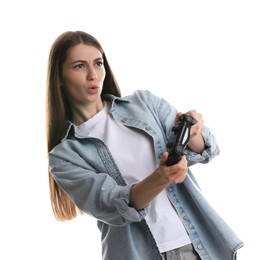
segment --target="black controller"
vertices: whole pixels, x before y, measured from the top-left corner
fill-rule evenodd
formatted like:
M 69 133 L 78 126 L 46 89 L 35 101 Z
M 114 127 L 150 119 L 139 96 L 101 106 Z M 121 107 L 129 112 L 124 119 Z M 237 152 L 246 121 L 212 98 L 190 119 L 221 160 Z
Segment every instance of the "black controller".
M 180 117 L 178 125 L 174 126 L 172 130 L 173 131 L 175 135 L 175 139 L 173 143 L 169 145 L 168 144 L 169 151 L 168 149 L 169 155 L 166 165 L 169 166 L 173 165 L 179 162 L 183 154 L 183 152 L 187 145 L 190 139 L 190 132 L 191 126 L 197 123 L 196 119 L 191 116 L 187 114 L 184 114 Z

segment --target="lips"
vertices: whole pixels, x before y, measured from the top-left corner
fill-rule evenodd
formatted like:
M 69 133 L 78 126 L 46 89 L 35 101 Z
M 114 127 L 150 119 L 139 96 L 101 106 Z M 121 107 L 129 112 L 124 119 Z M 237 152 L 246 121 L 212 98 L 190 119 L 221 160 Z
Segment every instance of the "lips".
M 97 93 L 99 88 L 96 86 L 92 86 L 87 89 L 90 94 L 96 94 Z
M 91 89 L 98 88 L 98 86 L 97 85 L 93 85 L 91 86 L 87 87 Z

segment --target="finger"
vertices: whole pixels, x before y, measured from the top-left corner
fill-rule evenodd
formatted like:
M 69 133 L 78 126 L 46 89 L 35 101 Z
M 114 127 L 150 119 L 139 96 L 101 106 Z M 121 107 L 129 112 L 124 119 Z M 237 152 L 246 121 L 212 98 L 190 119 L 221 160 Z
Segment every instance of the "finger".
M 180 117 L 184 114 L 182 112 L 178 112 L 176 115 L 175 122 L 176 126 L 178 124 Z
M 166 165 L 169 154 L 168 152 L 164 152 L 161 157 L 160 162 L 161 165 Z
M 183 182 L 187 175 L 187 172 L 181 172 L 173 174 L 167 176 L 167 177 L 169 181 L 170 182 L 176 184 Z
M 186 113 L 190 115 L 193 117 L 198 121 L 200 121 L 202 118 L 202 114 L 198 112 L 195 110 L 191 110 Z
M 188 170 L 187 163 L 188 163 L 184 154 L 179 162 L 175 165 L 171 166 L 166 169 L 166 176 L 170 182 L 174 183 L 178 183 L 182 182 L 185 178 L 187 174 Z

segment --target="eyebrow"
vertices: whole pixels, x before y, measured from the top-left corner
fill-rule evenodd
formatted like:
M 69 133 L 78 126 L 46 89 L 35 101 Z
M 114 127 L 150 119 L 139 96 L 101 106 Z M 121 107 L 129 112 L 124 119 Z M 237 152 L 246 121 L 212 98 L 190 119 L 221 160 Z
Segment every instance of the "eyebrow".
M 84 60 L 73 60 L 75 61 L 71 62 L 71 64 L 80 63 L 78 62 L 82 63 L 86 63 L 88 61 Z M 101 61 L 103 61 L 103 58 L 101 57 L 97 57 L 99 58 L 94 59 L 94 62 Z

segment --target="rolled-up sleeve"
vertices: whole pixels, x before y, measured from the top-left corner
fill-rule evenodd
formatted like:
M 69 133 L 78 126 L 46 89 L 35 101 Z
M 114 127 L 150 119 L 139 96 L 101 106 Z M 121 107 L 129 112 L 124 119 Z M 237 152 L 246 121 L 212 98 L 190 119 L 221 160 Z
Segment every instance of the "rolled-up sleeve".
M 189 149 L 186 149 L 186 154 L 188 162 L 188 166 L 195 165 L 193 164 L 199 163 L 203 163 L 203 164 L 207 163 L 215 157 L 220 154 L 220 150 L 217 144 L 216 138 L 214 134 L 210 131 L 208 127 L 203 127 L 202 131 L 202 135 L 205 143 L 205 149 L 202 153 L 198 153 L 194 152 Z
M 129 206 L 131 185 L 122 186 L 116 183 L 116 182 L 112 177 L 105 173 L 98 173 L 87 167 L 82 167 L 60 158 L 50 153 L 49 158 L 49 170 L 57 183 L 70 197 L 77 207 L 86 213 L 105 223 L 115 226 L 124 226 L 134 222 L 139 222 L 146 216 L 146 208 L 139 211 Z

